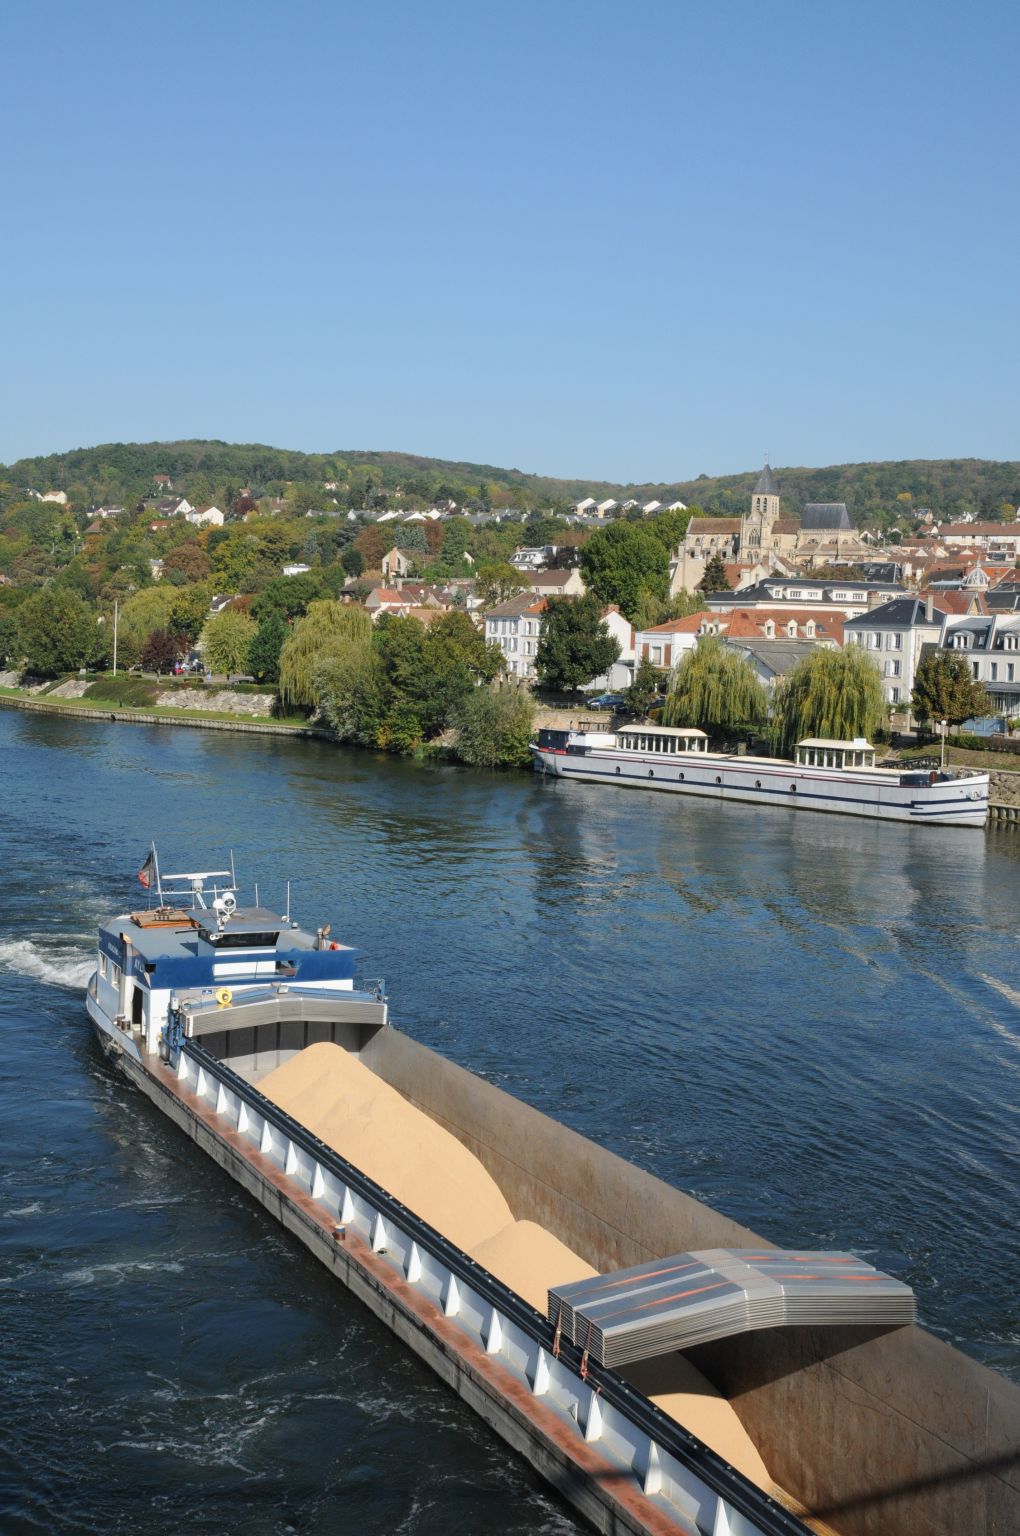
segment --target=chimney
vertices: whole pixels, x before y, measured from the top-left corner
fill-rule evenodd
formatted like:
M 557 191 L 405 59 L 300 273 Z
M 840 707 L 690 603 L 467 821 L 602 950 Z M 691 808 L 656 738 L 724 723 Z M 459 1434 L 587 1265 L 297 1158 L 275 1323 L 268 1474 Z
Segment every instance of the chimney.
M 867 601 L 867 605 L 869 611 L 880 605 L 882 601 L 881 594 L 873 590 L 868 592 Z
M 925 619 L 928 624 L 934 623 L 934 603 L 933 594 L 929 591 L 926 597 L 925 610 Z

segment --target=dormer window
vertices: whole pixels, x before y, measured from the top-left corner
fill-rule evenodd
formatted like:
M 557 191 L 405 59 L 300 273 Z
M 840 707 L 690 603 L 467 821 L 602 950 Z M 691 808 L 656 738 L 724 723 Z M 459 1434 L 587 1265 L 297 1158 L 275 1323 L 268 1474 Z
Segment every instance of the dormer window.
M 790 620 L 787 625 L 787 634 L 789 638 L 797 638 L 797 628 L 796 621 Z
M 957 634 L 954 638 L 954 644 L 957 649 L 969 649 L 971 644 L 971 637 L 968 632 L 964 631 Z
M 814 639 L 816 632 L 816 626 L 814 621 L 808 620 L 805 625 L 805 636 L 809 639 Z
M 1013 633 L 1005 633 L 1003 641 L 1004 649 L 1014 651 L 1020 649 L 1020 635 Z
M 766 638 L 771 639 L 775 637 L 775 624 L 773 620 L 769 619 L 765 623 L 764 629 Z

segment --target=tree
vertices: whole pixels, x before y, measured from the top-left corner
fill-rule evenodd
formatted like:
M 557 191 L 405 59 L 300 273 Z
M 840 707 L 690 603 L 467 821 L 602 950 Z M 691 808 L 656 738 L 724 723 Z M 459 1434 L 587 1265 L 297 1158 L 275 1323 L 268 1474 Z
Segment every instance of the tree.
M 182 655 L 184 647 L 181 637 L 164 628 L 152 630 L 141 648 L 140 661 L 144 669 L 161 673 L 170 673 Z
M 14 610 L 0 610 L 0 662 L 7 663 L 15 662 L 20 659 L 20 642 L 18 622 Z
M 986 716 L 993 711 L 986 689 L 973 679 L 967 660 L 963 655 L 947 651 L 930 653 L 923 658 L 917 670 L 911 701 L 912 709 L 919 720 L 935 722 L 945 720 L 951 725 L 957 725 L 968 719 Z
M 485 606 L 493 606 L 528 589 L 528 583 L 520 571 L 507 562 L 491 562 L 478 565 L 476 576 L 476 591 Z
M 99 628 L 96 615 L 77 594 L 66 589 L 48 588 L 33 594 L 17 610 L 20 649 L 29 673 L 41 677 L 52 677 L 99 662 L 106 653 L 105 637 Z
M 549 600 L 536 655 L 536 673 L 547 687 L 565 691 L 574 689 L 607 671 L 619 655 L 619 647 L 601 617 L 602 605 L 593 592 L 580 599 L 554 598 Z
M 203 581 L 209 576 L 212 569 L 212 563 L 205 551 L 196 541 L 189 541 L 178 546 L 167 553 L 163 559 L 163 578 L 177 587 Z
M 211 671 L 229 674 L 244 673 L 252 641 L 257 631 L 256 623 L 248 614 L 231 608 L 227 608 L 208 620 L 203 628 L 200 643 L 207 665 Z
M 310 603 L 325 595 L 325 578 L 321 571 L 317 570 L 290 576 L 279 576 L 270 581 L 256 597 L 252 604 L 252 615 L 260 623 L 275 613 L 285 619 L 297 617 L 305 613 Z
M 777 685 L 773 701 L 773 733 L 778 749 L 788 753 L 804 737 L 819 737 L 837 740 L 851 740 L 858 737 L 870 738 L 883 722 L 885 707 L 881 676 L 876 665 L 860 647 L 849 646 L 842 650 L 819 646 L 799 662 Z
M 746 730 L 765 721 L 768 711 L 768 695 L 750 662 L 722 644 L 717 636 L 702 636 L 694 649 L 687 651 L 671 675 L 662 717 L 666 726 L 695 726 L 711 735 Z
M 247 669 L 258 682 L 277 683 L 279 676 L 279 667 L 281 651 L 287 636 L 287 625 L 279 613 L 272 612 L 259 626 L 251 642 L 247 659 Z
M 642 658 L 637 667 L 630 687 L 626 690 L 625 697 L 628 710 L 635 715 L 641 717 L 646 715 L 658 696 L 661 675 L 647 658 Z
M 703 593 L 715 592 L 732 590 L 721 554 L 715 553 L 707 560 L 701 581 L 697 585 L 697 590 Z
M 692 509 L 664 509 L 653 516 L 647 526 L 649 530 L 665 547 L 671 556 L 683 542 L 687 527 L 692 515 Z
M 616 603 L 629 620 L 633 618 L 644 593 L 665 600 L 669 586 L 669 556 L 665 545 L 645 527 L 622 521 L 618 521 L 595 532 L 582 551 L 581 566 L 586 585 L 602 605 Z
M 531 760 L 530 746 L 534 719 L 534 701 L 529 691 L 522 689 L 506 689 L 476 688 L 464 699 L 455 718 L 455 752 L 460 759 L 476 768 L 527 767 Z
M 213 596 L 211 584 L 202 583 L 177 590 L 174 594 L 166 625 L 189 646 L 194 645 L 209 615 L 209 607 Z
M 359 548 L 352 546 L 343 552 L 340 561 L 341 565 L 348 576 L 356 578 L 363 573 L 365 566 L 364 556 Z
M 636 630 L 644 630 L 672 620 L 686 617 L 706 610 L 702 597 L 682 589 L 677 593 L 665 601 L 646 593 L 642 594 L 632 622 Z
M 363 608 L 327 600 L 311 602 L 304 616 L 295 623 L 281 650 L 279 665 L 279 692 L 284 704 L 311 709 L 320 703 L 315 679 L 317 671 L 350 640 L 366 640 L 372 635 L 372 620 Z
M 145 641 L 154 630 L 170 628 L 172 611 L 179 594 L 178 590 L 168 584 L 161 583 L 133 593 L 120 603 L 118 622 L 118 661 L 127 667 L 139 660 Z M 202 611 L 207 611 L 207 602 Z

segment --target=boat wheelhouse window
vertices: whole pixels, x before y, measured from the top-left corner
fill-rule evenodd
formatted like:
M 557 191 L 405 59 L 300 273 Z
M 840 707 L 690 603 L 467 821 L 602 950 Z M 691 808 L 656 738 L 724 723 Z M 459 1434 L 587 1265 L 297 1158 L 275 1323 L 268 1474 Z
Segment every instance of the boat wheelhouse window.
M 272 948 L 276 946 L 279 936 L 278 932 L 232 932 L 228 930 L 223 932 L 207 931 L 203 936 L 218 949 L 235 949 Z
M 119 987 L 121 979 L 121 968 L 116 962 L 110 961 L 110 979 L 113 986 Z
M 106 954 L 100 951 L 99 956 L 99 973 L 101 977 L 105 979 L 108 974 L 109 963 Z

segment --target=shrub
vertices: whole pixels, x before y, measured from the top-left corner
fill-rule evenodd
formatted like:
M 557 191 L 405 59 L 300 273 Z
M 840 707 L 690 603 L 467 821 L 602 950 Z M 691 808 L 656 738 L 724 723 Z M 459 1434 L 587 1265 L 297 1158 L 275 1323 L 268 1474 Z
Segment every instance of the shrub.
M 483 687 L 475 690 L 461 705 L 455 721 L 455 752 L 465 762 L 476 767 L 526 767 L 531 759 L 529 747 L 533 729 L 534 703 L 529 692 L 514 690 L 494 691 Z

